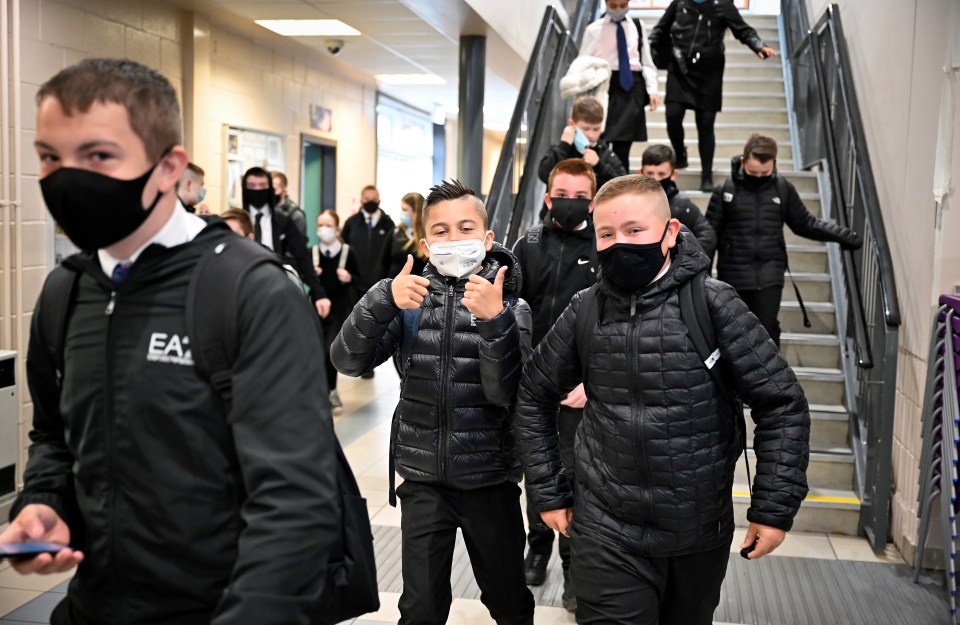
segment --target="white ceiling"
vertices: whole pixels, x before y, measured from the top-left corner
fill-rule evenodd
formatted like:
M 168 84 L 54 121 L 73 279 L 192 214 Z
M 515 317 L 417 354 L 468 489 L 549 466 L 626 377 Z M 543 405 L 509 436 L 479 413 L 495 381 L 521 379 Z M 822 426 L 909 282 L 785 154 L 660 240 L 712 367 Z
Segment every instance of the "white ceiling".
M 406 0 L 260 0 L 251 1 L 211 0 L 221 9 L 247 19 L 337 19 L 362 32 L 360 37 L 339 37 L 347 43 L 337 60 L 369 74 L 404 74 L 433 73 L 446 80 L 446 84 L 438 86 L 406 86 L 380 85 L 381 91 L 430 114 L 438 106 L 454 112 L 458 103 L 458 77 L 459 33 L 477 18 L 463 0 L 432 0 L 428 3 Z M 506 128 L 512 113 L 517 94 L 517 87 L 525 61 L 514 53 L 504 53 L 501 45 L 492 52 L 488 34 L 488 60 L 485 81 L 485 125 L 491 128 Z M 297 37 L 293 38 L 326 56 L 325 37 Z M 511 74 L 509 82 L 491 68 L 491 60 L 496 60 Z M 408 5 L 424 9 L 425 19 L 413 11 Z

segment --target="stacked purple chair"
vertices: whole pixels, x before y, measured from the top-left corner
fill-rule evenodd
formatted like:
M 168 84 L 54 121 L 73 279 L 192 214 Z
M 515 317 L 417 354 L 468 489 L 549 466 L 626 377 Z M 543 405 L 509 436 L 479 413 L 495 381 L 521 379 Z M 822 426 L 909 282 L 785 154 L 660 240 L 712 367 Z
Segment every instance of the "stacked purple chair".
M 960 351 L 960 296 L 942 295 L 934 318 L 922 417 L 923 447 L 920 460 L 919 509 L 920 528 L 915 557 L 915 583 L 919 578 L 925 547 L 933 515 L 939 517 L 952 623 L 958 625 L 957 592 L 957 563 L 958 543 L 957 516 L 960 511 L 960 480 L 958 476 L 958 463 L 960 459 Z M 934 503 L 939 500 L 939 510 L 935 510 Z

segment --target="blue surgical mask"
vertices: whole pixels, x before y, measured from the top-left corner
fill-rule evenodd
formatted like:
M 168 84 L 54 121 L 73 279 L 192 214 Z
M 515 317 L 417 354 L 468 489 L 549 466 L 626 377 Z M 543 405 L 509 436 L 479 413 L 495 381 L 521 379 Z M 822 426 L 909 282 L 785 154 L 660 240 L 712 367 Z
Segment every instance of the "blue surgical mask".
M 199 203 L 203 201 L 206 195 L 206 189 L 205 187 L 201 187 L 198 194 L 196 202 Z
M 582 154 L 583 154 L 590 144 L 588 139 L 585 134 L 581 131 L 579 127 L 575 127 L 575 135 L 573 143 L 574 147 Z
M 406 212 L 402 212 L 400 216 L 400 222 L 405 228 L 410 229 L 413 227 L 413 222 L 412 215 Z
M 628 9 L 617 11 L 615 11 L 607 8 L 606 13 L 615 21 L 619 21 L 623 20 L 627 17 Z

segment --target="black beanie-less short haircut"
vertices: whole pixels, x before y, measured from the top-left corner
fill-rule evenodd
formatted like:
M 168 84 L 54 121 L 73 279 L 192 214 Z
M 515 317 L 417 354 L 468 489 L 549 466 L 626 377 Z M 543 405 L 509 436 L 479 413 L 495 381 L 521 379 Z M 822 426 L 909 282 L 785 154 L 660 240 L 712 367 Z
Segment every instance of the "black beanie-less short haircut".
M 662 144 L 652 144 L 642 154 L 642 166 L 656 166 L 665 163 L 669 163 L 675 169 L 676 163 L 674 150 L 670 146 Z
M 484 228 L 488 228 L 488 216 L 483 202 L 472 189 L 466 186 L 458 180 L 449 180 L 433 186 L 430 190 L 423 207 L 422 216 L 424 227 L 426 227 L 428 215 L 431 209 L 441 202 L 456 200 L 465 197 L 471 197 L 474 199 L 475 207 L 482 220 Z

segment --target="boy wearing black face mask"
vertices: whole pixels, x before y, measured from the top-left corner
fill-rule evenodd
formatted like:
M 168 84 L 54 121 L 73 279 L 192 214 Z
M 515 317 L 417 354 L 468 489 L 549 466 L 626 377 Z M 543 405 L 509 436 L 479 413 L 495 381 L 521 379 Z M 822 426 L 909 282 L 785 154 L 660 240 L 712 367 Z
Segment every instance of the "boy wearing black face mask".
M 675 166 L 675 154 L 672 148 L 666 145 L 655 144 L 648 147 L 643 153 L 641 169 L 638 173 L 652 177 L 660 182 L 668 198 L 672 218 L 676 219 L 691 231 L 707 256 L 712 259 L 716 246 L 716 234 L 696 204 L 678 189 L 676 182 L 679 171 Z
M 518 296 L 522 281 L 515 255 L 493 240 L 482 201 L 468 188 L 453 180 L 432 187 L 421 212 L 425 238 L 418 242 L 429 261 L 421 275 L 412 275 L 412 254 L 396 278 L 379 281 L 361 298 L 335 340 L 330 355 L 339 372 L 354 376 L 370 371 L 396 353 L 401 354 L 402 382 L 391 434 L 391 492 L 394 466 L 404 481 L 396 490 L 401 506 L 403 592 L 399 601 L 400 623 L 446 623 L 451 604 L 450 585 L 451 565 L 457 529 L 461 529 L 483 602 L 496 622 L 503 625 L 533 625 L 534 600 L 523 579 L 523 524 L 519 499 L 520 466 L 515 451 L 512 408 L 523 366 L 530 349 L 530 308 Z
M 848 228 L 815 217 L 807 211 L 795 188 L 787 179 L 779 177 L 776 170 L 777 143 L 771 138 L 754 133 L 747 141 L 742 155 L 731 158 L 731 176 L 713 193 L 705 216 L 718 235 L 717 275 L 719 279 L 733 286 L 750 309 L 759 319 L 776 344 L 780 343 L 780 328 L 778 318 L 784 283 L 784 274 L 788 267 L 786 244 L 783 232 L 784 223 L 797 235 L 814 240 L 839 243 L 843 249 L 859 249 L 862 243 L 858 235 Z
M 82 252 L 68 258 L 48 276 L 32 319 L 26 375 L 34 404 L 30 452 L 21 492 L 11 510 L 9 527 L 0 534 L 0 543 L 50 542 L 68 545 L 54 556 L 44 554 L 12 564 L 19 573 L 51 574 L 79 567 L 50 621 L 55 625 L 309 623 L 330 570 L 326 563 L 341 533 L 333 428 L 318 354 L 323 349 L 316 315 L 276 262 L 258 246 L 236 236 L 222 220 L 210 225 L 178 207 L 175 187 L 187 164 L 176 91 L 160 73 L 130 60 L 87 59 L 63 70 L 39 88 L 36 137 L 41 189 L 49 212 Z M 230 365 L 232 401 L 227 407 L 216 384 L 196 367 L 201 349 L 215 344 L 192 335 L 190 313 L 199 326 L 233 322 L 237 358 Z M 230 300 L 217 309 L 187 304 L 197 267 L 226 258 L 248 262 Z
M 530 304 L 533 314 L 533 346 L 537 345 L 577 292 L 594 285 L 599 267 L 595 248 L 593 224 L 590 217 L 596 185 L 593 168 L 581 158 L 561 160 L 550 173 L 545 201 L 550 210 L 540 225 L 530 230 L 513 247 L 525 279 L 521 295 Z M 529 552 L 525 563 L 527 583 L 534 586 L 544 583 L 553 545 L 554 531 L 544 526 L 536 508 L 528 499 Z M 559 420 L 560 451 L 566 470 L 573 472 L 573 437 L 581 418 L 585 399 L 581 386 L 565 397 L 560 409 Z M 563 606 L 571 611 L 575 610 L 576 602 L 573 579 L 569 571 L 569 540 L 561 535 L 558 549 L 563 562 L 564 580 Z
M 805 471 L 809 452 L 809 414 L 805 396 L 794 374 L 760 324 L 730 286 L 706 276 L 709 261 L 670 215 L 665 193 L 653 178 L 633 174 L 611 181 L 597 192 L 593 216 L 602 273 L 598 284 L 576 295 L 535 350 L 526 367 L 517 400 L 517 432 L 528 488 L 546 524 L 572 537 L 571 558 L 577 585 L 577 620 L 579 624 L 668 625 L 710 625 L 719 599 L 734 530 L 732 491 L 734 466 L 740 451 L 734 406 L 728 399 L 727 383 L 754 410 L 756 465 L 747 533 L 740 549 L 752 548 L 749 560 L 766 556 L 782 542 L 807 491 Z M 559 402 L 581 382 L 588 398 L 576 439 L 576 494 L 558 449 L 556 417 Z M 698 328 L 712 327 L 717 350 L 705 360 L 698 355 L 680 297 L 699 284 L 704 318 L 695 320 Z M 724 385 L 707 367 L 722 368 Z

